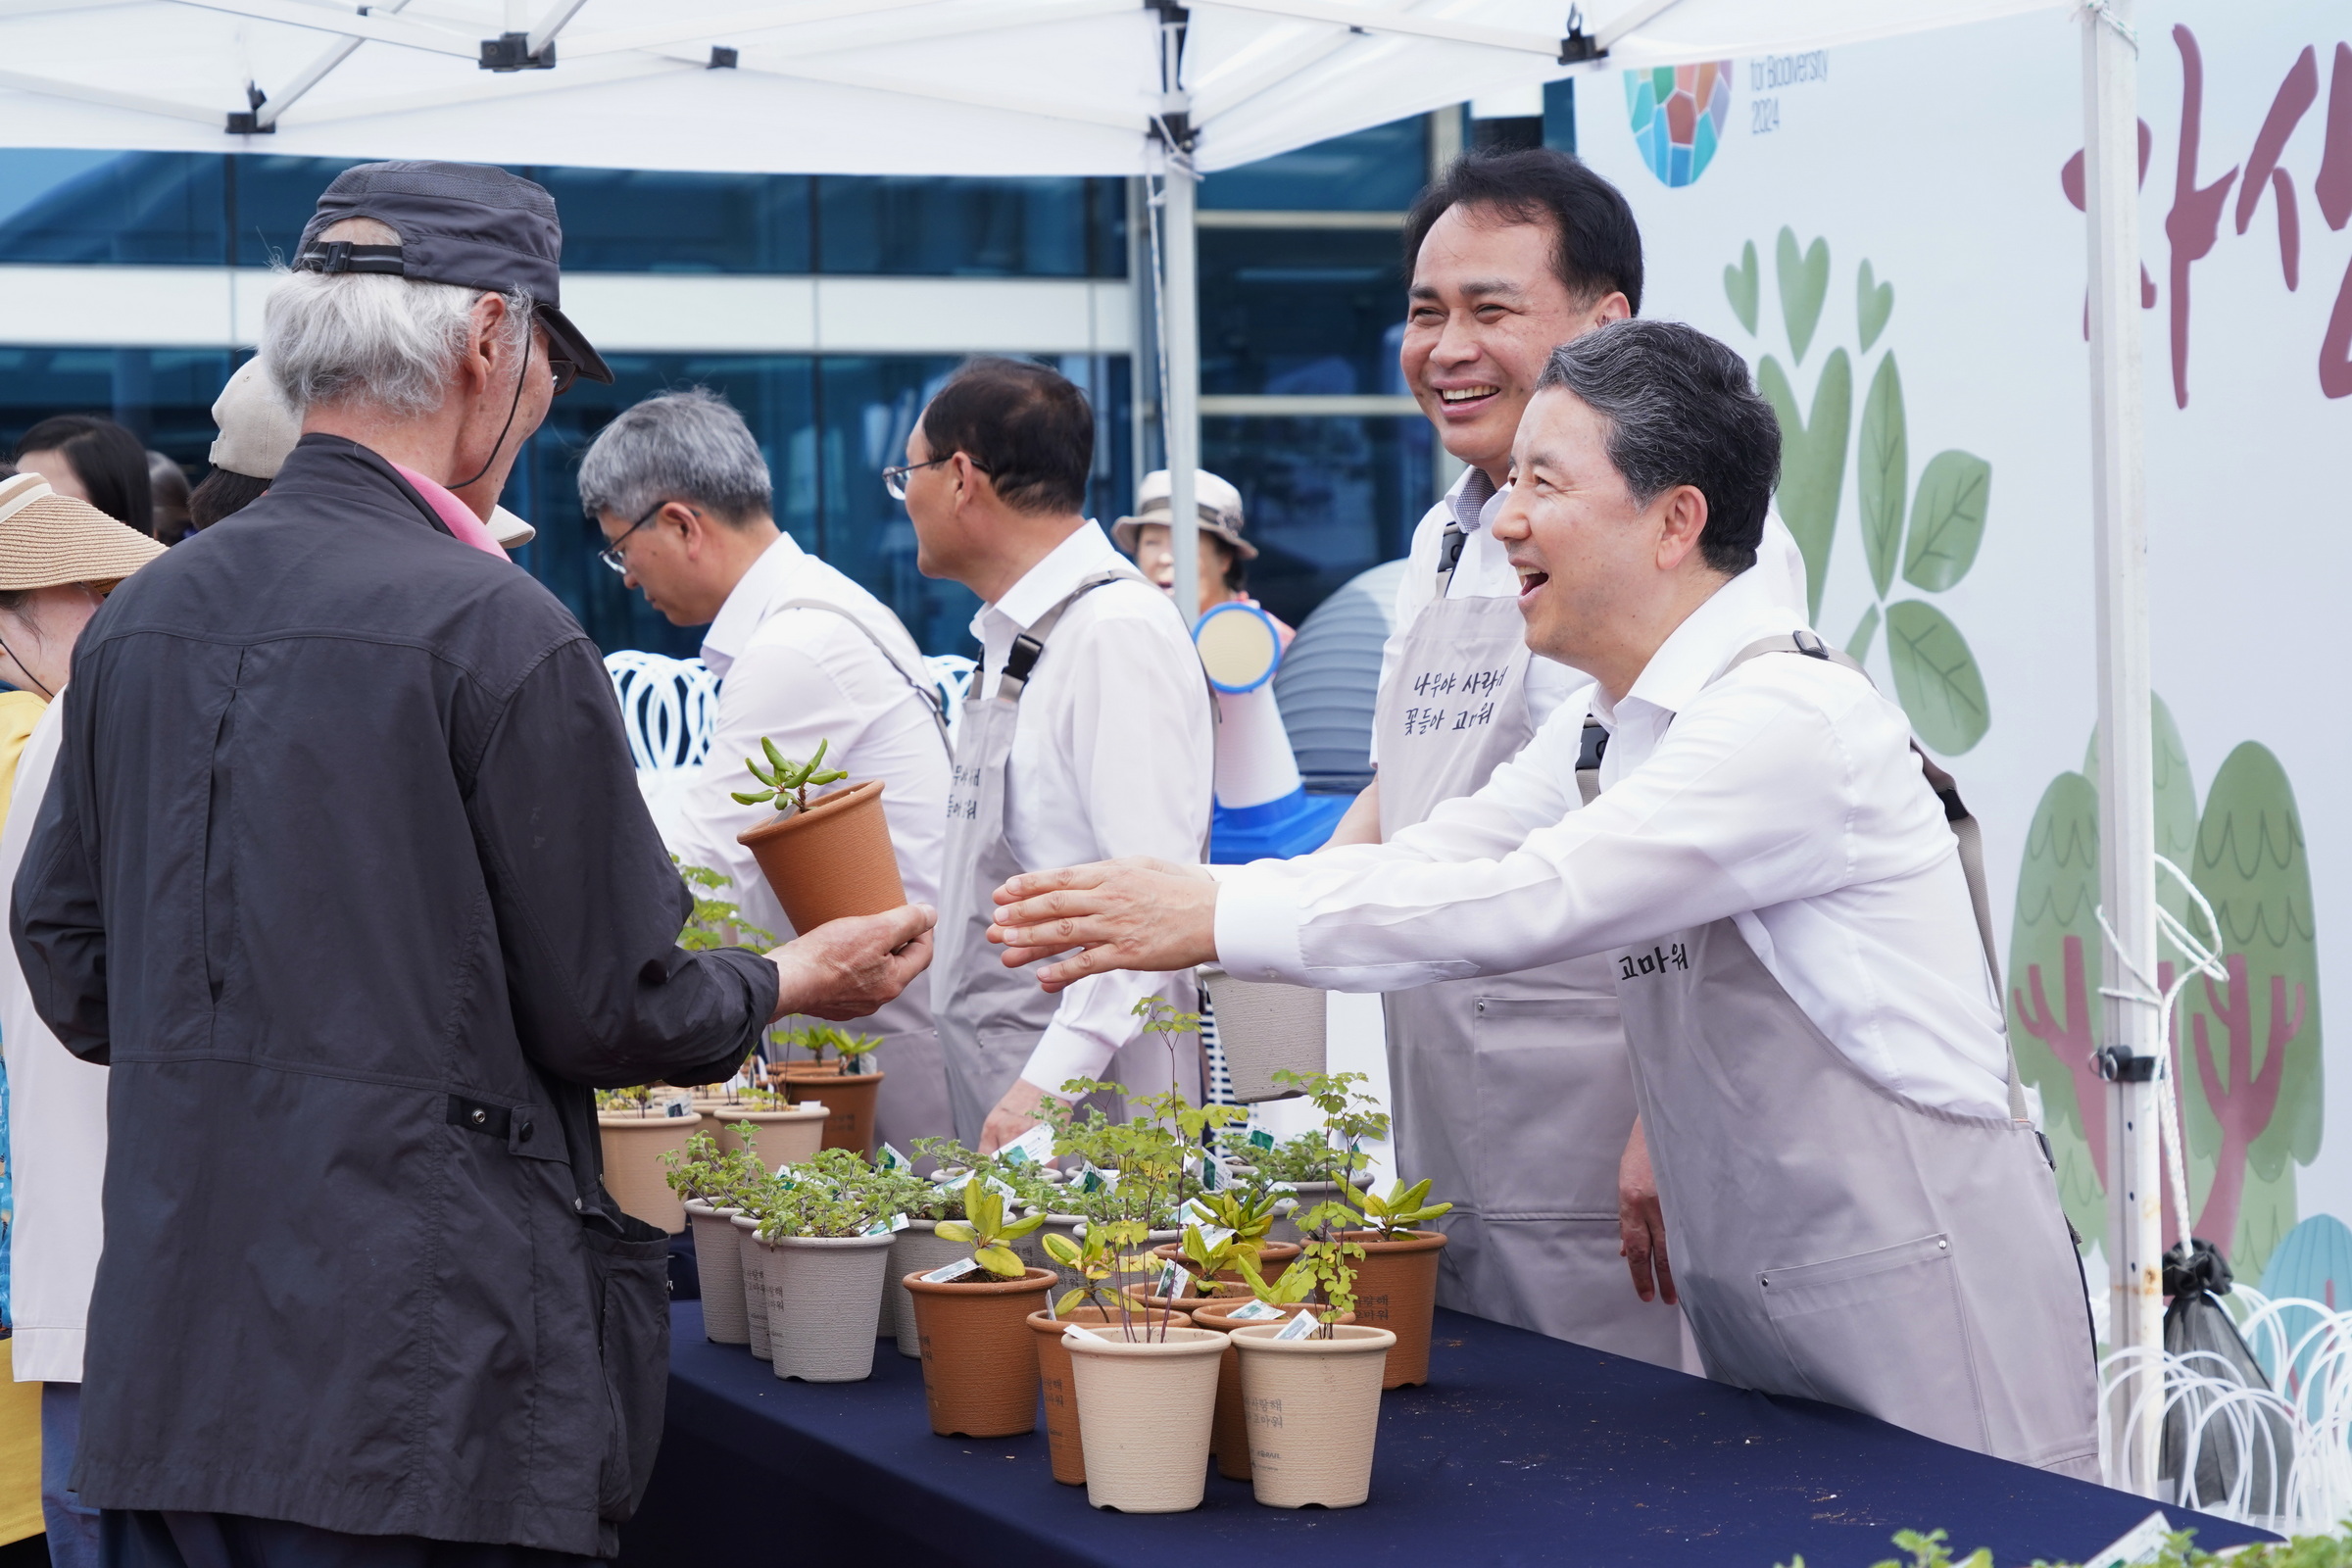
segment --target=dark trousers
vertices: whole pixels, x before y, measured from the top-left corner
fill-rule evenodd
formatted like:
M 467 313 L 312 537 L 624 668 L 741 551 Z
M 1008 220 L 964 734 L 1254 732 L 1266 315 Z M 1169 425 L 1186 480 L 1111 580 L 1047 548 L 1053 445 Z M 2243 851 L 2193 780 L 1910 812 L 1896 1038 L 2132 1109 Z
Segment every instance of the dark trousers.
M 292 1522 L 224 1514 L 113 1510 L 101 1514 L 105 1568 L 602 1568 L 604 1560 L 517 1545 L 437 1541 L 414 1537 L 348 1535 Z

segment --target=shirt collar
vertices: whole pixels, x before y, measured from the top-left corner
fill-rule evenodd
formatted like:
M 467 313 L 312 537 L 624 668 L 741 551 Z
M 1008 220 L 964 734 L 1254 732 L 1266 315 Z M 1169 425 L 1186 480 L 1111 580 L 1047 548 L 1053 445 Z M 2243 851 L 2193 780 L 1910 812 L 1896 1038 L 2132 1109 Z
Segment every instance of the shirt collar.
M 1446 493 L 1446 502 L 1456 524 L 1467 534 L 1482 531 L 1489 521 L 1492 504 L 1499 492 L 1482 468 L 1471 465 Z
M 1679 712 L 1718 676 L 1741 649 L 1762 638 L 1789 632 L 1804 624 L 1800 613 L 1792 619 L 1782 589 L 1771 573 L 1751 567 L 1724 584 L 1666 637 L 1623 699 L 1611 704 L 1604 689 L 1593 688 L 1593 714 L 1612 728 L 1623 704 L 1638 703 L 1668 713 Z
M 972 621 L 973 636 L 986 642 L 985 625 L 993 614 L 1025 631 L 1087 578 L 1103 569 L 1127 566 L 1127 558 L 1117 551 L 1100 525 L 1090 518 L 1039 561 L 997 601 L 983 606 Z
M 707 665 L 721 678 L 786 589 L 805 553 L 788 533 L 779 532 L 778 538 L 751 564 L 728 596 L 704 636 L 701 652 Z

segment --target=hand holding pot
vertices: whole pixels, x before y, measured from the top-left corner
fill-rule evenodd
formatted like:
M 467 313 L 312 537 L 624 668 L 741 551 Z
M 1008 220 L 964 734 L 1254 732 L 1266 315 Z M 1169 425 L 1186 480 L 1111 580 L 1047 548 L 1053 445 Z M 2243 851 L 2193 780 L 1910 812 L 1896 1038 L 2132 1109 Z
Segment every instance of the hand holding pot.
M 1217 885 L 1204 867 L 1136 857 L 1052 871 L 1025 873 L 1008 879 L 993 895 L 999 907 L 987 937 L 1005 948 L 1004 964 L 1015 967 L 1076 948 L 1083 950 L 1038 971 L 1042 989 L 1053 993 L 1087 975 L 1118 969 L 1157 972 L 1184 970 L 1213 960 Z
M 816 927 L 765 955 L 778 968 L 779 988 L 773 1022 L 796 1012 L 837 1022 L 865 1016 L 896 998 L 930 963 L 936 912 L 927 905 L 909 905 L 878 914 L 843 917 Z

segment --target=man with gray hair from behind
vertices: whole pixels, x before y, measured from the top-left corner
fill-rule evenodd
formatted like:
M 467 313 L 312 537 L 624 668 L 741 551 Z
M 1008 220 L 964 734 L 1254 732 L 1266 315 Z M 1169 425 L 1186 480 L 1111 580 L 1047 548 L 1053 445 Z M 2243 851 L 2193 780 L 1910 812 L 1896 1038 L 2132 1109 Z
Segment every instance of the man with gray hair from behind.
M 88 1309 L 76 1494 L 97 1509 L 110 1566 L 545 1568 L 613 1556 L 660 1446 L 667 1373 L 666 1236 L 621 1210 L 604 1188 L 592 1088 L 723 1080 L 780 1015 L 861 1016 L 894 998 L 927 962 L 931 911 L 912 907 L 828 925 L 770 953 L 680 950 L 691 901 L 645 810 L 603 659 L 563 606 L 502 556 L 484 523 L 520 444 L 575 374 L 611 375 L 558 306 L 561 227 L 544 189 L 492 168 L 387 162 L 345 170 L 326 190 L 268 309 L 263 354 L 304 431 L 265 495 L 145 566 L 96 612 L 75 649 L 54 774 L 15 884 L 12 931 L 34 1010 L 74 1055 L 111 1065 L 101 1254 Z
M 608 541 L 600 559 L 675 625 L 707 625 L 700 655 L 720 683 L 709 761 L 660 821 L 673 855 L 728 876 L 733 898 L 752 924 L 782 934 L 790 923 L 739 834 L 774 815 L 765 804 L 744 805 L 732 792 L 754 789 L 743 766 L 768 740 L 788 758 L 807 759 L 824 745 L 826 765 L 884 783 L 882 801 L 907 898 L 922 905 L 937 903 L 951 758 L 938 690 L 912 638 L 887 605 L 780 530 L 772 515 L 770 470 L 748 425 L 723 396 L 697 388 L 651 398 L 620 414 L 599 433 L 581 462 L 577 491 Z M 927 988 L 917 986 L 878 1010 L 866 1031 L 880 1035 L 876 1137 L 906 1152 L 914 1138 L 952 1136 L 946 1079 Z

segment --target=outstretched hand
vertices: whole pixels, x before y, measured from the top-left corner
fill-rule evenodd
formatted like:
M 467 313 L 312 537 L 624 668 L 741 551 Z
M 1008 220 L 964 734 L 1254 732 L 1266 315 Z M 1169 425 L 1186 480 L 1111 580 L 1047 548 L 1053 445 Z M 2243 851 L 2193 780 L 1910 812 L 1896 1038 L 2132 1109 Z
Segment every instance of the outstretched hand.
M 930 963 L 936 912 L 926 905 L 908 905 L 880 914 L 838 918 L 798 937 L 765 955 L 779 969 L 778 1003 L 771 1022 L 797 1012 L 832 1021 L 844 1021 L 865 1016 L 896 998 Z
M 1004 965 L 1015 967 L 1059 955 L 1069 955 L 1037 971 L 1044 991 L 1056 992 L 1084 976 L 1113 970 L 1175 971 L 1215 959 L 1215 909 L 1218 887 L 1205 868 L 1138 857 L 1015 876 L 996 890 L 997 914 L 987 939 L 1004 947 Z

